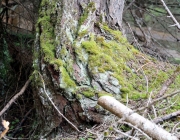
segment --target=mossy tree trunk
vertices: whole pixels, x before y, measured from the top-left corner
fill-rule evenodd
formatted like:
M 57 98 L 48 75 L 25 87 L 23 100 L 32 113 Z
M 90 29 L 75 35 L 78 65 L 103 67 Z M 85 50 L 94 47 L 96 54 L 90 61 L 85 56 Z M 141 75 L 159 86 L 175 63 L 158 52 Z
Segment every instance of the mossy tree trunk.
M 131 59 L 132 55 L 128 51 L 129 50 L 133 49 L 119 31 L 121 27 L 122 15 L 124 4 L 124 0 L 101 0 L 97 1 L 93 0 L 42 0 L 39 11 L 39 17 L 37 23 L 37 32 L 36 41 L 34 49 L 34 61 L 33 65 L 34 69 L 33 75 L 34 79 L 34 100 L 37 111 L 39 130 L 41 130 L 41 136 L 47 136 L 55 130 L 62 130 L 71 131 L 66 121 L 56 111 L 49 100 L 46 94 L 48 94 L 60 111 L 76 126 L 81 130 L 90 125 L 96 123 L 100 123 L 103 121 L 104 115 L 98 111 L 97 100 L 99 96 L 106 94 L 111 94 L 117 97 L 126 89 L 122 87 L 124 79 L 122 77 L 122 73 L 124 70 L 129 70 L 124 61 Z M 122 47 L 125 43 L 128 47 Z

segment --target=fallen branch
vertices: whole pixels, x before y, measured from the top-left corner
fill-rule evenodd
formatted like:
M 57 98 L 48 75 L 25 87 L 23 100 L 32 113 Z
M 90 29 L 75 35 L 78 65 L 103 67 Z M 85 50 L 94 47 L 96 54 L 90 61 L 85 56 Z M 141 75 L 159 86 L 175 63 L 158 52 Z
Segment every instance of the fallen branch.
M 120 130 L 114 128 L 113 130 L 118 133 L 123 135 L 133 140 L 140 140 L 136 138 L 129 135 L 125 133 L 120 131 Z M 118 139 L 119 139 L 119 138 L 118 137 Z
M 28 86 L 30 82 L 30 78 L 29 80 L 27 80 L 25 84 L 20 91 L 20 92 L 15 95 L 6 105 L 1 111 L 0 114 L 1 117 L 2 115 L 13 103 L 14 102 L 15 102 L 20 95 L 22 95 Z
M 109 96 L 103 96 L 98 99 L 98 104 L 112 113 L 119 117 L 124 118 L 125 121 L 130 123 L 143 131 L 148 135 L 153 138 L 155 139 L 162 140 L 177 140 L 179 139 L 175 136 L 174 136 L 160 127 L 148 120 L 136 113 L 133 113 L 135 112 L 124 105 L 122 104 L 114 98 Z
M 177 112 L 174 112 L 170 114 L 160 117 L 153 119 L 153 122 L 157 124 L 157 123 L 161 123 L 162 122 L 170 119 L 174 117 L 176 117 L 180 115 L 180 111 L 175 111 Z

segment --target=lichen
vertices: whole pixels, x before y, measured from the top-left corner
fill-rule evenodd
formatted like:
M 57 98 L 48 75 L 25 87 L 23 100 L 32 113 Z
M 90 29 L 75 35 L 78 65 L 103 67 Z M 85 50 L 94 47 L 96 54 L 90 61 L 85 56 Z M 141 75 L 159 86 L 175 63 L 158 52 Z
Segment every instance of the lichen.
M 145 98 L 149 97 L 147 93 L 152 91 L 156 92 L 160 89 L 162 85 L 169 77 L 172 73 L 175 68 L 174 67 L 170 67 L 158 69 L 156 66 L 149 66 L 145 64 L 151 63 L 153 65 L 160 65 L 157 61 L 143 54 L 129 44 L 127 40 L 120 31 L 111 29 L 107 24 L 102 23 L 96 23 L 101 32 L 101 34 L 94 35 L 89 29 L 91 21 L 88 24 L 89 16 L 95 11 L 95 6 L 93 2 L 82 8 L 83 12 L 78 22 L 78 26 L 76 32 L 76 41 L 71 38 L 70 40 L 73 45 L 68 47 L 75 52 L 76 60 L 79 64 L 82 64 L 82 67 L 88 67 L 88 74 L 95 75 L 100 73 L 111 72 L 110 76 L 115 77 L 118 81 L 121 86 L 120 90 L 122 94 L 122 97 L 126 97 L 127 93 L 129 98 L 134 99 Z M 38 21 L 40 25 L 41 29 L 38 29 L 40 33 L 40 40 L 42 51 L 44 55 L 44 61 L 49 64 L 54 66 L 55 70 L 60 71 L 61 78 L 61 88 L 68 88 L 77 89 L 78 87 L 74 80 L 72 79 L 74 70 L 73 65 L 74 61 L 71 55 L 66 46 L 62 46 L 60 53 L 60 57 L 58 58 L 55 57 L 55 51 L 57 44 L 55 37 L 54 28 L 54 23 L 51 22 L 53 17 L 54 12 L 53 10 L 41 9 L 40 12 L 40 17 Z M 91 90 L 81 92 L 77 97 L 82 99 L 82 96 L 89 97 L 95 96 L 95 92 L 96 88 Z M 178 87 L 178 83 L 180 82 L 180 76 L 177 76 L 176 81 L 169 87 L 171 88 Z M 112 95 L 109 93 L 104 93 L 98 92 L 98 97 L 105 95 Z M 48 0 L 43 0 L 41 4 L 44 8 Z M 50 6 L 54 9 L 54 3 Z
M 72 65 L 68 64 L 67 64 L 59 57 L 58 59 L 55 54 L 57 45 L 58 45 L 58 40 L 57 42 L 55 32 L 56 18 L 56 1 L 52 2 L 49 2 L 49 0 L 42 0 L 39 12 L 39 16 L 36 29 L 39 33 L 40 37 L 39 36 L 40 46 L 44 62 L 48 65 L 49 65 L 53 66 L 54 70 L 59 72 L 60 73 L 59 77 L 56 77 L 56 81 L 59 78 L 60 83 L 60 87 L 66 89 L 71 89 L 71 90 L 76 87 L 76 85 L 74 81 L 71 78 L 69 74 L 70 68 L 68 68 Z M 68 53 L 63 47 L 60 52 L 61 57 L 65 57 Z M 48 4 L 48 8 L 47 6 Z

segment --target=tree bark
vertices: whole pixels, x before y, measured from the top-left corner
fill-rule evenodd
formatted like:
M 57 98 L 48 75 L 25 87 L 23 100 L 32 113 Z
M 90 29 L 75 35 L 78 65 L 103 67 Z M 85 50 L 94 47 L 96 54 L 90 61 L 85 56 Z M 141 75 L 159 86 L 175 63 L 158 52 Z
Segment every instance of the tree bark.
M 116 64 L 112 61 L 121 61 L 118 57 L 119 54 L 113 56 L 117 58 L 112 58 L 106 54 L 104 50 L 100 48 L 97 41 L 105 44 L 105 41 L 114 41 L 115 47 L 121 42 L 125 43 L 126 39 L 118 37 L 123 35 L 119 32 L 111 29 L 120 30 L 122 19 L 122 14 L 124 6 L 124 0 L 101 0 L 97 1 L 83 0 L 42 0 L 39 11 L 39 17 L 37 23 L 37 32 L 34 50 L 34 64 L 33 62 L 34 71 L 32 76 L 34 83 L 34 99 L 37 115 L 39 118 L 37 124 L 41 131 L 41 136 L 44 137 L 48 136 L 53 130 L 58 128 L 70 130 L 62 116 L 58 114 L 45 93 L 47 93 L 61 113 L 71 122 L 81 130 L 85 129 L 88 125 L 102 122 L 104 114 L 99 113 L 95 107 L 96 107 L 98 96 L 105 94 L 112 93 L 117 96 L 121 93 L 120 88 L 121 86 L 118 79 L 114 74 L 118 75 L 118 70 Z M 103 46 L 110 47 L 111 44 L 107 44 Z M 96 59 L 98 63 L 94 63 Z M 104 63 L 103 67 L 100 65 Z

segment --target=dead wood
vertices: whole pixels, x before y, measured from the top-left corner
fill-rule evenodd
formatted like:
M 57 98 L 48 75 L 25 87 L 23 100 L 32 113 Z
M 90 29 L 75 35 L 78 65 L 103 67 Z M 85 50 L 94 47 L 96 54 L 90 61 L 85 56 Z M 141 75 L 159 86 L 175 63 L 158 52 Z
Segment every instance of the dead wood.
M 177 112 L 174 112 L 170 114 L 168 114 L 164 116 L 153 119 L 153 122 L 157 124 L 158 123 L 160 123 L 167 120 L 171 119 L 180 115 L 180 111 L 175 111 Z
M 148 135 L 153 138 L 155 139 L 162 140 L 177 140 L 179 139 L 175 136 L 174 136 L 171 134 L 147 119 L 136 113 L 135 112 L 124 105 L 122 104 L 114 98 L 109 96 L 103 96 L 99 98 L 98 103 L 101 106 L 117 116 L 124 119 L 125 121 L 130 123 L 143 131 Z

